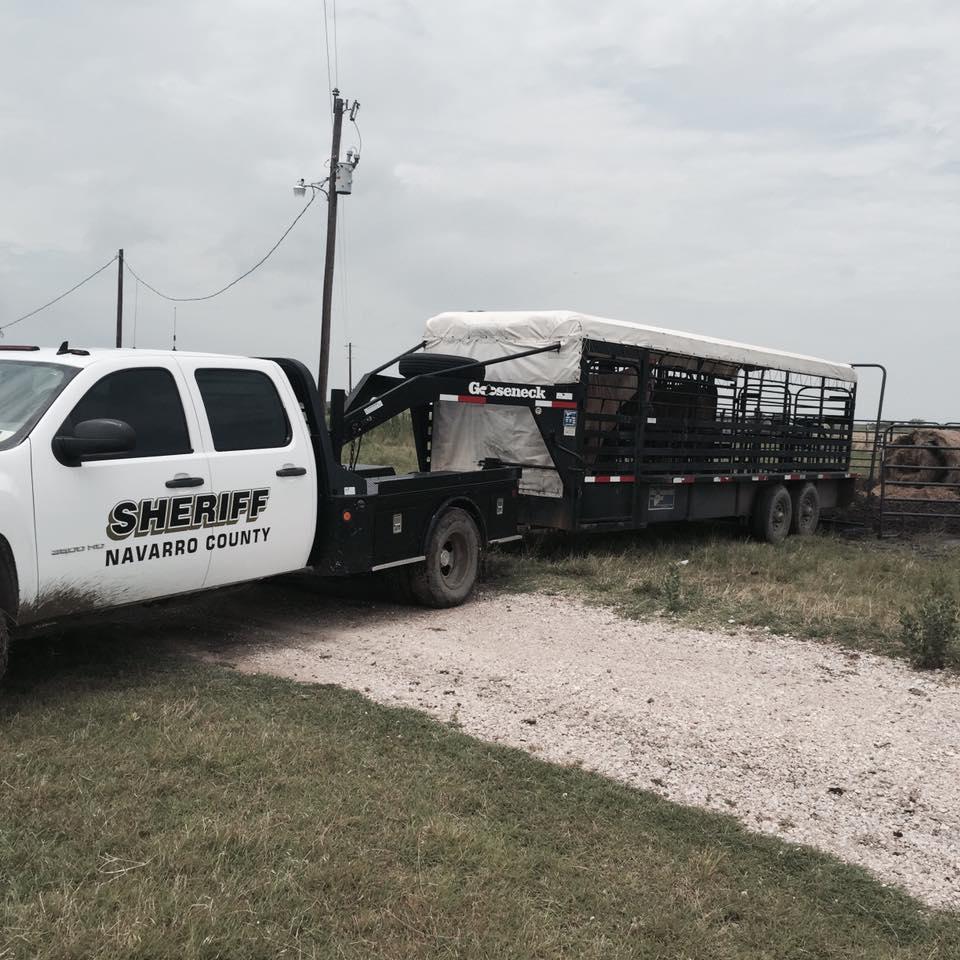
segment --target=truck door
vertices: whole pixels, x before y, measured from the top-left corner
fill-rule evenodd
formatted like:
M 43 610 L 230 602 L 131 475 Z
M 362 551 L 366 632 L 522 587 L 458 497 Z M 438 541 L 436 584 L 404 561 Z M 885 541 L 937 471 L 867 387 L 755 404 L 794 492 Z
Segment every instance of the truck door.
M 215 492 L 230 499 L 225 525 L 205 532 L 204 544 L 211 557 L 205 585 L 218 586 L 300 569 L 307 564 L 315 533 L 317 510 L 317 467 L 305 420 L 288 381 L 276 365 L 267 361 L 183 357 L 178 359 L 194 397 L 211 469 Z
M 164 359 L 110 360 L 93 365 L 81 372 L 47 412 L 30 437 L 38 561 L 39 591 L 35 620 L 196 590 L 203 586 L 209 557 L 194 529 L 196 495 L 210 491 L 210 473 L 191 402 L 184 404 L 185 382 L 179 368 Z M 78 423 L 104 418 L 127 422 L 135 432 L 135 447 L 126 453 L 101 455 L 77 465 L 66 465 L 54 449 L 54 437 L 72 433 Z

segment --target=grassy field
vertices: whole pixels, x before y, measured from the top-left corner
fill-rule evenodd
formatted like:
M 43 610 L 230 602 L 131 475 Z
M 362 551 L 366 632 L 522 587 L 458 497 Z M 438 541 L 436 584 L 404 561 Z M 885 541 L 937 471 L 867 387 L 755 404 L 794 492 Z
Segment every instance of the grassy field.
M 852 648 L 899 656 L 903 653 L 899 640 L 899 612 L 911 606 L 939 575 L 960 592 L 960 548 L 934 538 L 882 543 L 871 537 L 853 541 L 828 533 L 806 540 L 792 538 L 778 548 L 751 541 L 735 524 L 688 525 L 638 533 L 573 536 L 551 535 L 529 538 L 521 550 L 498 554 L 488 568 L 494 582 L 505 588 L 569 593 L 612 606 L 628 617 L 647 618 L 661 614 L 689 624 L 708 626 L 748 625 L 815 639 L 834 640 Z M 409 422 L 398 418 L 365 439 L 361 460 L 395 464 L 400 469 L 414 469 Z
M 689 810 L 574 769 L 549 766 L 516 751 L 484 745 L 412 712 L 380 708 L 353 693 L 231 673 L 146 652 L 135 660 L 124 627 L 107 628 L 16 649 L 10 677 L 0 699 L 0 958 L 302 958 L 622 958 L 946 960 L 960 956 L 960 920 L 920 910 L 916 903 L 829 857 L 747 833 L 730 819 Z
M 791 538 L 778 548 L 752 541 L 733 526 L 688 526 L 633 534 L 567 537 L 555 535 L 530 538 L 519 552 L 498 555 L 490 566 L 494 582 L 515 589 L 572 593 L 593 602 L 609 604 L 628 617 L 664 616 L 692 625 L 717 626 L 747 625 L 814 639 L 832 640 L 854 649 L 901 656 L 899 619 L 901 610 L 910 608 L 938 575 L 960 593 L 960 549 L 932 540 L 907 543 L 879 543 L 873 539 L 853 541 L 827 534 L 805 539 Z

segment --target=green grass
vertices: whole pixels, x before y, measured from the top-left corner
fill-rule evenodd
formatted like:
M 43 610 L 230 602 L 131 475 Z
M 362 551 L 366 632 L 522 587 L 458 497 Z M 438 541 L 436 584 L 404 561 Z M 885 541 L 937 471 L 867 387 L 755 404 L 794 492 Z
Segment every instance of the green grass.
M 350 692 L 232 674 L 227 670 L 161 658 L 154 650 L 135 660 L 124 627 L 107 628 L 16 650 L 11 677 L 0 701 L 0 957 L 5 958 L 321 958 L 700 958 L 712 960 L 843 958 L 942 960 L 960 956 L 960 922 L 953 916 L 924 911 L 913 901 L 830 857 L 746 832 L 730 819 L 683 808 L 575 769 L 547 765 L 516 751 L 484 745 L 412 712 L 381 708 Z
M 373 430 L 361 439 L 358 462 L 362 463 L 394 466 L 399 474 L 418 470 L 410 414 L 405 412 Z M 350 454 L 350 446 L 344 448 L 343 455 L 345 462 Z
M 733 526 L 688 525 L 628 534 L 531 537 L 520 552 L 499 555 L 491 567 L 495 582 L 509 588 L 570 593 L 612 606 L 628 617 L 667 616 L 688 624 L 711 626 L 747 625 L 810 638 L 833 640 L 855 649 L 902 657 L 900 611 L 910 608 L 939 575 L 956 591 L 960 585 L 960 549 L 934 540 L 882 544 L 873 539 L 847 540 L 827 533 L 811 538 L 792 538 L 776 547 L 750 540 Z

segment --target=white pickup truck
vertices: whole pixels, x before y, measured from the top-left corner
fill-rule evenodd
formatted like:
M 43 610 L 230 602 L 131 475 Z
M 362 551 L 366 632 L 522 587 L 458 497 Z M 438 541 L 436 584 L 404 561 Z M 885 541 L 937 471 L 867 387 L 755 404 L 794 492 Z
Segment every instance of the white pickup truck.
M 6 665 L 9 640 L 20 628 L 114 607 L 225 586 L 311 567 L 326 577 L 395 569 L 418 601 L 435 606 L 457 605 L 469 595 L 477 578 L 481 552 L 487 544 L 516 539 L 517 471 L 507 468 L 396 475 L 391 467 L 345 469 L 334 456 L 323 412 L 311 375 L 300 362 L 142 350 L 82 350 L 63 344 L 59 350 L 0 346 L 0 676 Z

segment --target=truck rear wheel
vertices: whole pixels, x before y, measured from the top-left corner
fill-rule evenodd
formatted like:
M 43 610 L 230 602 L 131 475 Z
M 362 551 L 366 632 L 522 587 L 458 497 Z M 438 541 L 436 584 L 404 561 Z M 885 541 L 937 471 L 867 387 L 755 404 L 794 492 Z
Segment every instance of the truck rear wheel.
M 463 603 L 473 590 L 478 576 L 480 561 L 480 534 L 473 519 L 464 509 L 452 508 L 443 513 L 433 528 L 426 546 L 426 562 L 410 569 L 410 585 L 414 596 L 423 605 L 438 608 L 451 607 Z
M 815 533 L 818 527 L 821 513 L 819 492 L 813 483 L 806 483 L 793 495 L 791 529 L 791 533 L 801 536 L 809 536 Z
M 792 516 L 792 503 L 789 491 L 781 484 L 775 484 L 763 488 L 758 494 L 753 508 L 752 525 L 754 537 L 775 544 L 781 543 L 790 531 Z

